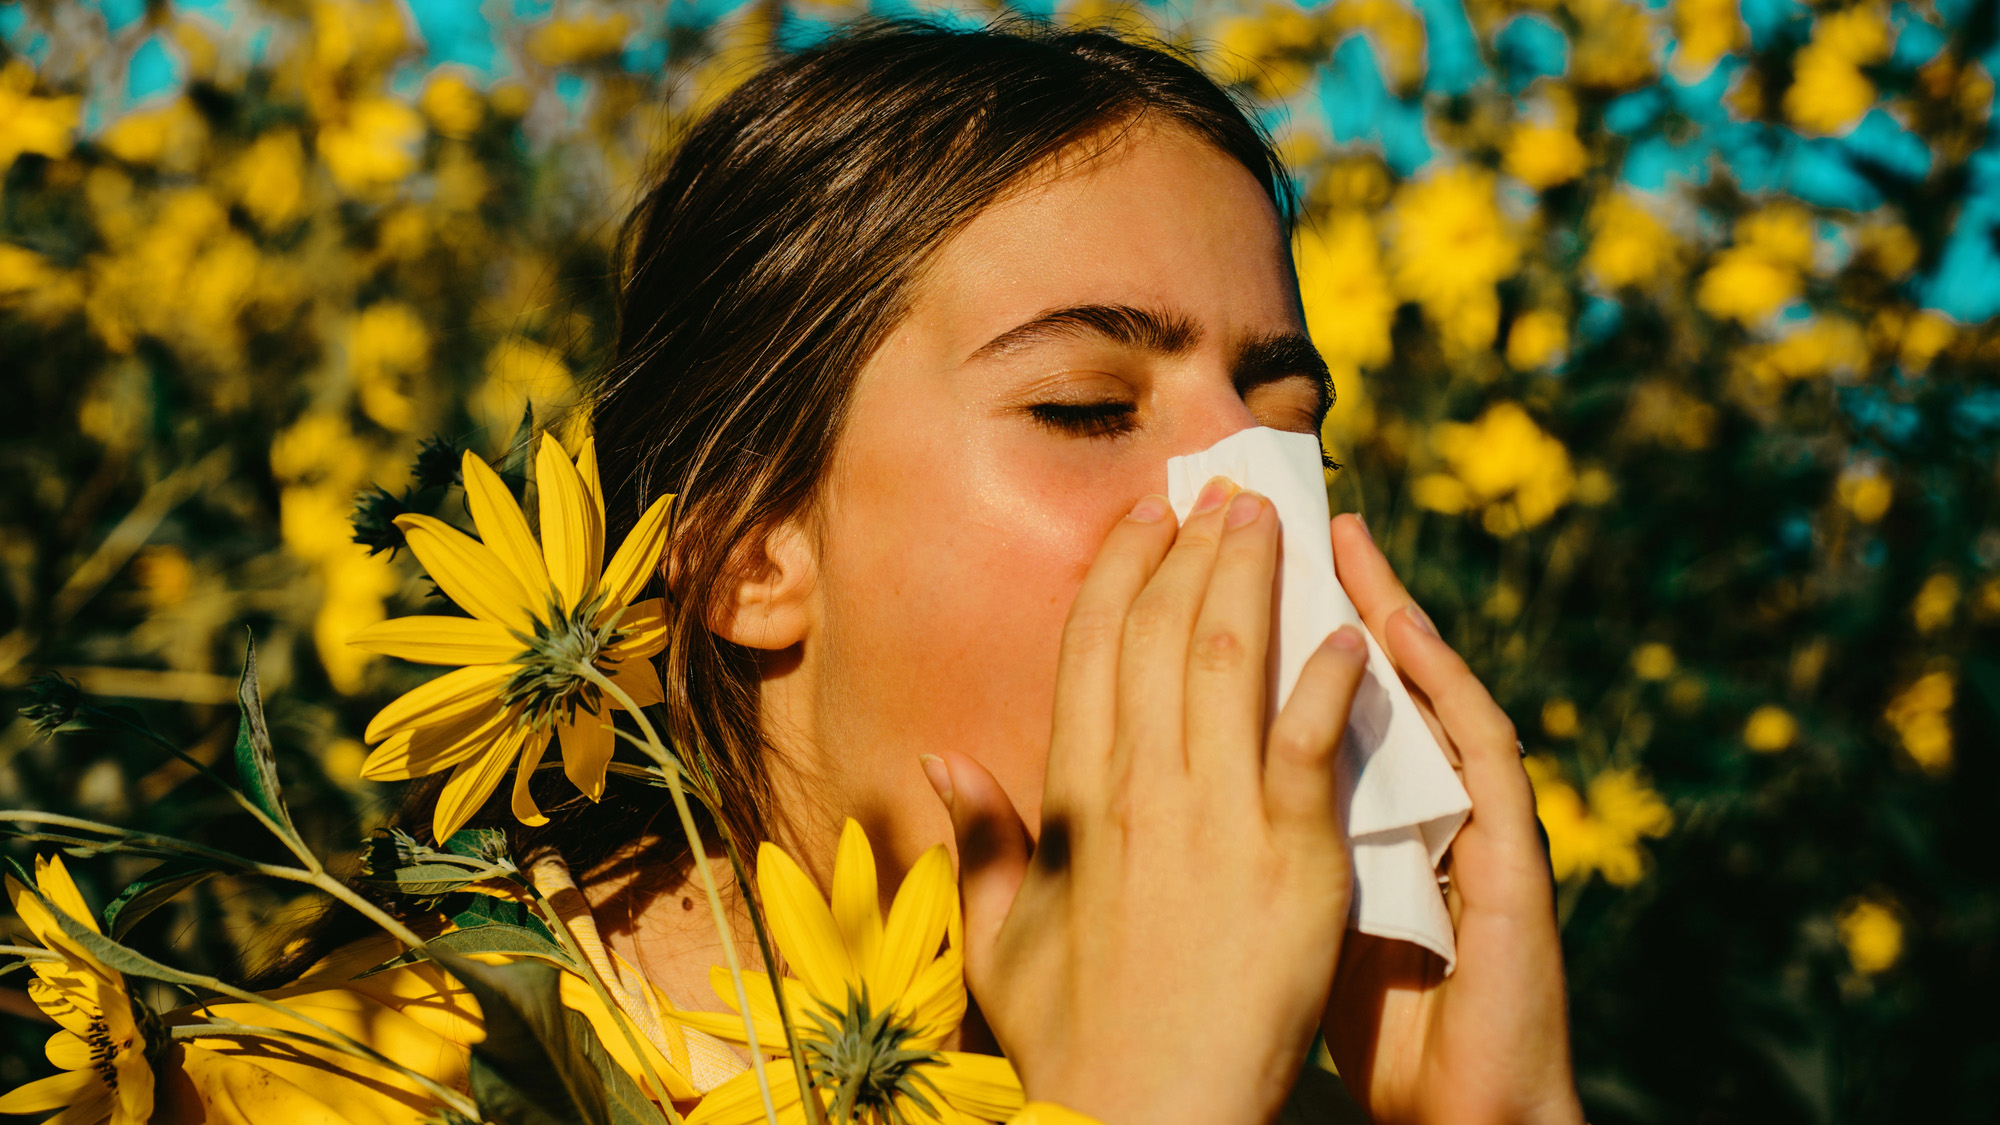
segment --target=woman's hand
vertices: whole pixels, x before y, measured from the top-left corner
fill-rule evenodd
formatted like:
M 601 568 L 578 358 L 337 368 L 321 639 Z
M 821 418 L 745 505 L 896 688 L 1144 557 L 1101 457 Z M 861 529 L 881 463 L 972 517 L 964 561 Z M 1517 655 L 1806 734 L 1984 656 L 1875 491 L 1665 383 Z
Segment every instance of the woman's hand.
M 1571 1070 L 1561 956 L 1547 859 L 1535 823 L 1535 804 L 1511 722 L 1413 601 L 1358 519 L 1343 514 L 1332 522 L 1334 552 L 1341 581 L 1377 640 L 1400 670 L 1441 743 L 1460 765 L 1474 809 L 1450 849 L 1448 903 L 1457 931 L 1457 968 L 1447 979 L 1437 958 L 1414 944 L 1349 933 L 1323 1027 L 1330 1050 L 1348 1089 L 1378 1123 L 1582 1123 Z
M 993 777 L 965 754 L 925 762 L 954 819 L 965 907 L 967 977 L 985 1018 L 1018 1070 L 1030 1099 L 1052 1101 L 1115 1125 L 1240 1125 L 1271 1120 L 1291 1087 L 1331 984 L 1349 907 L 1351 869 L 1335 802 L 1334 755 L 1365 660 L 1364 639 L 1351 627 L 1334 636 L 1311 658 L 1283 712 L 1265 729 L 1266 660 L 1278 526 L 1268 500 L 1212 481 L 1178 532 L 1164 497 L 1146 497 L 1110 533 L 1075 599 L 1063 637 L 1040 837 L 1034 841 Z

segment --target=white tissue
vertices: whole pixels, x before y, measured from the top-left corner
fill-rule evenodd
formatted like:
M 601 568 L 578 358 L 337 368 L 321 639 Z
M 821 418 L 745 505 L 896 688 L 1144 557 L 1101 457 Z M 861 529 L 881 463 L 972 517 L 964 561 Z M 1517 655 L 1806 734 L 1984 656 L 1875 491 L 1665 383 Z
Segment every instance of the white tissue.
M 1204 451 L 1167 461 L 1168 496 L 1178 516 L 1184 519 L 1206 481 L 1221 475 L 1270 499 L 1281 524 L 1279 588 L 1275 602 L 1269 714 L 1274 716 L 1289 696 L 1306 661 L 1324 639 L 1345 623 L 1359 627 L 1367 642 L 1370 657 L 1338 760 L 1339 801 L 1352 848 L 1356 883 L 1349 927 L 1372 935 L 1414 942 L 1442 956 L 1449 972 L 1455 961 L 1455 935 L 1434 870 L 1472 806 L 1458 775 L 1426 725 L 1408 691 L 1337 579 L 1329 535 L 1329 513 L 1318 437 L 1259 427 L 1240 431 Z

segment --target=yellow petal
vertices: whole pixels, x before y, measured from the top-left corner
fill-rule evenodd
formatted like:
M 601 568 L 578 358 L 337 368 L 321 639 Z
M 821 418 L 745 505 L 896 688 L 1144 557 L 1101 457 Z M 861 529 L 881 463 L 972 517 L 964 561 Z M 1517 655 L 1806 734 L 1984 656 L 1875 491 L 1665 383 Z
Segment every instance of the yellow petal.
M 595 591 L 601 559 L 603 525 L 587 495 L 583 481 L 552 435 L 544 433 L 536 461 L 543 542 L 549 575 L 565 609 L 577 607 Z
M 75 1070 L 89 1067 L 92 1063 L 93 1054 L 92 1049 L 85 1039 L 66 1029 L 54 1033 L 45 1044 L 45 1054 L 51 1064 L 65 1070 Z
M 550 569 L 544 565 L 543 555 L 518 504 L 501 479 L 481 458 L 468 449 L 462 459 L 462 474 L 468 506 L 481 539 L 530 596 L 539 600 L 545 598 L 550 587 Z
M 715 1037 L 739 1044 L 747 1042 L 733 982 L 726 966 L 712 965 L 710 971 L 711 989 L 732 1010 L 726 1013 L 675 1009 L 670 1018 Z M 743 975 L 744 988 L 750 1002 L 750 1013 L 762 1050 L 782 1053 L 786 1048 L 785 1035 L 768 975 L 761 971 L 745 971 Z M 811 1013 L 828 1011 L 827 1006 L 815 999 L 802 982 L 794 977 L 781 977 L 784 983 L 787 1005 L 795 1026 L 811 1026 Z
M 759 848 L 757 880 L 771 934 L 786 962 L 814 995 L 835 1004 L 844 1003 L 849 987 L 859 988 L 861 979 L 851 963 L 832 915 L 812 881 L 784 851 L 767 841 Z
M 629 695 L 637 706 L 644 707 L 664 702 L 665 698 L 663 683 L 651 658 L 636 658 L 605 668 L 608 678 Z
M 878 1004 L 893 1003 L 908 988 L 918 969 L 936 956 L 947 925 L 947 915 L 958 908 L 949 855 L 943 845 L 936 845 L 922 854 L 899 888 L 889 914 L 879 954 L 868 978 L 871 995 Z
M 1006 1058 L 980 1054 L 945 1051 L 940 1064 L 925 1067 L 923 1071 L 955 1109 L 986 1120 L 1003 1121 L 1023 1109 L 1025 1102 L 1018 1076 Z
M 22 1115 L 64 1108 L 82 1099 L 94 1089 L 109 1094 L 94 1070 L 85 1069 L 65 1072 L 24 1085 L 0 1098 L 0 1115 Z
M 602 714 L 594 715 L 578 709 L 570 719 L 557 721 L 556 732 L 560 743 L 565 774 L 578 789 L 594 801 L 601 799 L 604 787 L 607 766 L 613 755 L 616 743 L 607 707 Z
M 543 608 L 490 548 L 440 520 L 420 514 L 407 514 L 395 517 L 395 525 L 404 531 L 408 544 L 434 582 L 452 601 L 477 618 L 530 635 Z
M 895 1007 L 923 1043 L 912 1043 L 912 1049 L 928 1049 L 941 1042 L 962 1023 L 967 1007 L 967 996 L 964 980 L 962 955 L 955 949 L 950 949 L 919 971 L 910 986 L 896 1002 Z
M 494 791 L 507 768 L 513 764 L 516 753 L 526 741 L 528 731 L 517 725 L 499 736 L 485 752 L 460 764 L 440 791 L 434 810 L 433 839 L 443 844 L 477 812 Z
M 607 1009 L 584 978 L 574 973 L 561 973 L 559 979 L 559 995 L 564 1006 L 585 1016 L 596 1032 L 605 1052 L 633 1078 L 648 1095 L 660 1101 L 660 1095 L 653 1091 L 641 1063 L 625 1033 L 629 1029 L 663 1084 L 667 1086 L 666 1097 L 685 1101 L 697 1095 L 686 1076 L 651 1042 L 636 1023 L 616 1008 Z
M 602 587 L 606 597 L 606 609 L 629 604 L 640 592 L 657 571 L 664 550 L 673 495 L 669 494 L 659 498 L 646 510 L 605 569 Z
M 575 462 L 575 467 L 587 497 L 595 511 L 599 528 L 605 527 L 605 499 L 600 477 L 595 445 L 594 435 L 584 437 Z
M 882 938 L 883 924 L 879 902 L 876 864 L 867 836 L 856 821 L 848 818 L 839 841 L 831 895 L 831 910 L 851 960 L 865 979 L 875 962 Z
M 532 734 L 526 741 L 520 755 L 511 796 L 512 811 L 518 820 L 529 826 L 538 826 L 547 823 L 548 819 L 540 810 L 531 793 L 530 782 L 549 745 L 549 734 L 545 729 Z
M 472 618 L 441 616 L 408 616 L 380 622 L 356 632 L 347 643 L 367 651 L 420 663 L 452 665 L 482 665 L 510 663 L 527 650 L 524 644 L 505 629 L 490 622 Z
M 365 758 L 359 773 L 363 779 L 383 782 L 407 780 L 435 773 L 458 765 L 481 751 L 503 735 L 510 724 L 520 721 L 516 709 L 500 707 L 496 701 L 485 711 L 463 716 L 453 722 L 422 727 L 393 734 Z
M 515 670 L 514 665 L 473 665 L 444 673 L 389 703 L 371 721 L 364 734 L 365 741 L 372 744 L 403 731 L 458 722 L 475 715 L 484 715 L 498 707 L 501 688 Z
M 632 604 L 618 617 L 619 638 L 604 649 L 603 658 L 608 663 L 617 663 L 636 657 L 651 657 L 667 645 L 669 624 L 664 599 L 654 598 Z
M 133 1045 L 120 1050 L 113 1061 L 116 1080 L 115 1109 L 111 1116 L 111 1125 L 147 1125 L 152 1120 L 154 1105 L 154 1074 L 142 1050 L 136 1048 L 140 1041 L 136 1035 L 129 1042 Z
M 685 1117 L 686 1125 L 751 1125 L 765 1120 L 762 1098 L 755 1070 L 747 1070 L 705 1094 L 699 1104 Z M 801 1125 L 806 1120 L 799 1094 L 796 1073 L 791 1065 L 767 1065 L 765 1069 L 774 1106 L 779 1112 L 780 1125 Z
M 55 907 L 95 932 L 101 932 L 93 912 L 84 900 L 59 855 L 49 854 L 37 854 L 35 863 L 37 884 L 43 896 Z

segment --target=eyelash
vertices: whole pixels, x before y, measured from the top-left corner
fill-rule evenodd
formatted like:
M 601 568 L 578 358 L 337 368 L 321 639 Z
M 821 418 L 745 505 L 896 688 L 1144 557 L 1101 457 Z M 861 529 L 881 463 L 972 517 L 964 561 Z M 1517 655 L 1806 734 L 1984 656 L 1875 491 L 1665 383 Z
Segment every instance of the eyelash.
M 1068 403 L 1043 403 L 1029 407 L 1029 412 L 1038 422 L 1052 430 L 1073 436 L 1088 437 L 1117 436 L 1131 429 L 1136 408 L 1128 402 L 1109 401 L 1104 402 L 1076 404 Z

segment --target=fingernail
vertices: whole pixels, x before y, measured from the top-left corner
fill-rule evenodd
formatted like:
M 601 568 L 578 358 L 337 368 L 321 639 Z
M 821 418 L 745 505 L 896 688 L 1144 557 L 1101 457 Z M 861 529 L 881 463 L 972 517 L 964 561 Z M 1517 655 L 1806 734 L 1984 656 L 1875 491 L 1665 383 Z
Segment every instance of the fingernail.
M 1225 518 L 1225 526 L 1231 528 L 1240 527 L 1256 519 L 1263 509 L 1265 500 L 1256 493 L 1245 491 L 1237 495 L 1230 505 Z
M 919 760 L 927 779 L 942 801 L 950 806 L 953 796 L 953 789 L 948 768 L 942 759 L 935 755 L 926 753 L 919 756 Z
M 1169 503 L 1165 497 L 1154 494 L 1149 494 L 1138 501 L 1127 517 L 1136 522 L 1149 523 L 1162 519 L 1170 509 Z
M 1357 521 L 1363 529 L 1365 535 L 1373 542 L 1372 529 L 1369 528 L 1364 516 L 1357 512 L 1354 515 Z
M 1407 606 L 1405 611 L 1414 624 L 1434 637 L 1439 637 L 1440 635 L 1435 625 L 1423 610 L 1413 602 Z
M 1344 625 L 1330 635 L 1326 642 L 1331 646 L 1345 650 L 1351 653 L 1365 653 L 1365 643 L 1358 629 L 1351 625 Z
M 1235 484 L 1223 476 L 1211 479 L 1200 492 L 1191 514 L 1202 514 L 1218 509 L 1235 489 Z

